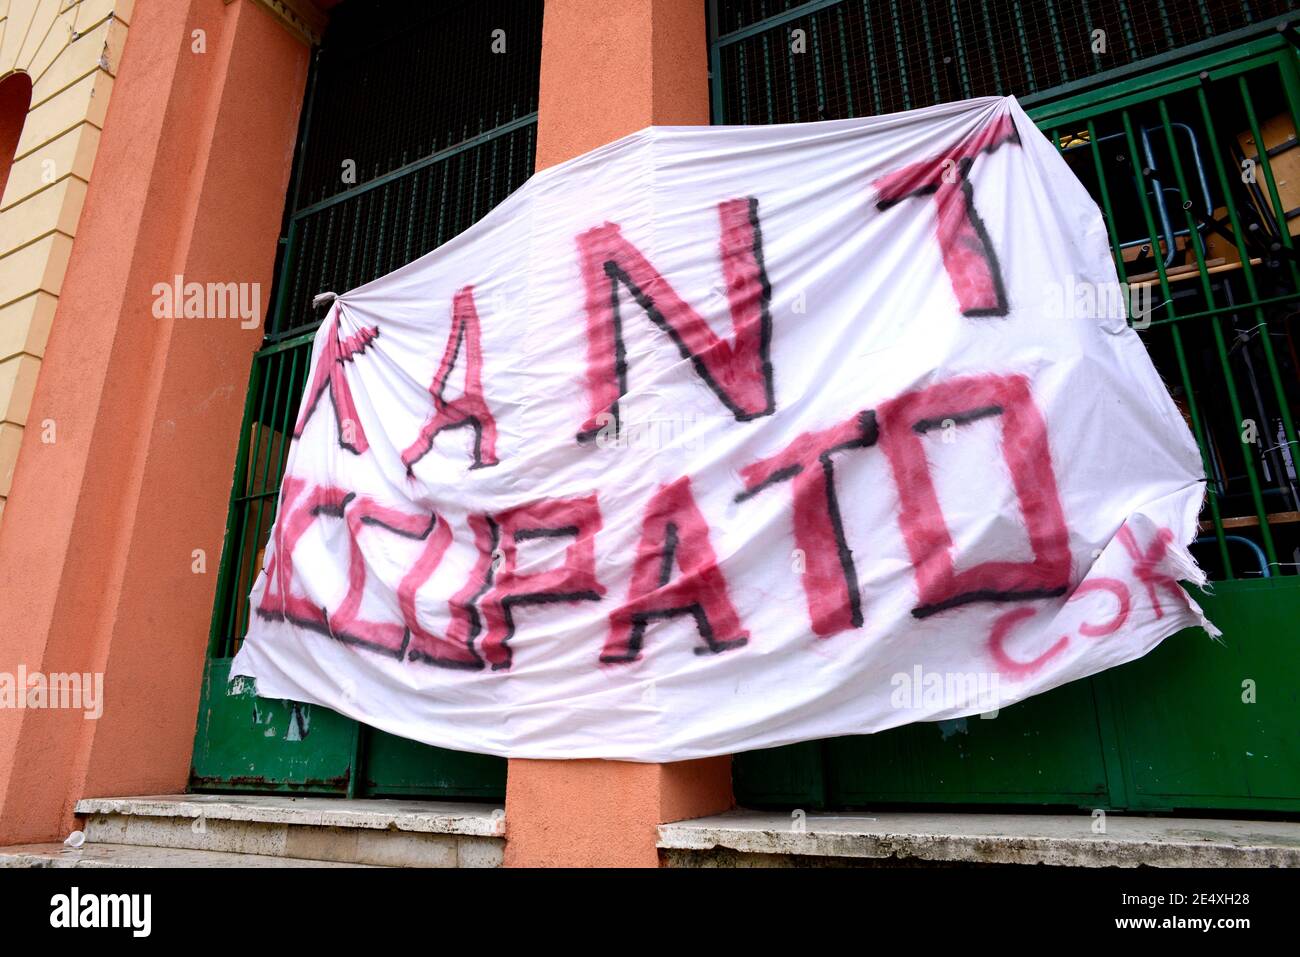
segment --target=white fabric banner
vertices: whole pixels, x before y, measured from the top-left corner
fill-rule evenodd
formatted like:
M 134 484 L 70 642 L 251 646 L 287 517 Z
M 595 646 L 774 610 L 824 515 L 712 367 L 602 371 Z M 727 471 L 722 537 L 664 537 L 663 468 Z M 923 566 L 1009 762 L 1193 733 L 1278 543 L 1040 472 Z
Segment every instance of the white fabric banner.
M 258 694 L 324 705 L 388 732 L 439 746 L 516 757 L 675 761 L 986 712 L 1143 655 L 1182 627 L 1210 624 L 1176 581 L 1204 582 L 1189 552 L 1204 491 L 1198 449 L 1137 336 L 1128 326 L 1099 208 L 1013 99 L 986 98 L 868 119 L 763 127 L 649 128 L 540 173 L 465 233 L 393 273 L 338 297 L 319 331 L 265 564 L 252 590 L 253 621 L 231 674 L 255 677 Z

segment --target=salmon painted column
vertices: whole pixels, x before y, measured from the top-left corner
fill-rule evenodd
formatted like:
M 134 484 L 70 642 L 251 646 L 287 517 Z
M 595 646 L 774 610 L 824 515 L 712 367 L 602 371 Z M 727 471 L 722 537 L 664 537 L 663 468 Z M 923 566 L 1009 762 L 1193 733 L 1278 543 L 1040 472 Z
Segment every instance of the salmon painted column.
M 649 125 L 706 125 L 709 121 L 705 4 L 697 0 L 549 0 L 545 3 L 536 168 L 553 165 Z M 658 866 L 657 824 L 719 812 L 732 806 L 730 756 L 669 764 L 596 761 L 511 760 L 508 767 L 505 866 Z
M 264 334 L 258 324 L 207 299 L 191 317 L 168 293 L 177 279 L 210 289 L 232 283 L 264 316 L 309 60 L 309 46 L 254 0 L 137 0 L 133 18 L 23 439 L 0 537 L 0 673 L 103 675 L 102 714 L 89 721 L 81 709 L 0 708 L 0 844 L 61 838 L 73 826 L 72 808 L 78 797 L 181 792 L 187 784 L 206 640 L 250 358 Z

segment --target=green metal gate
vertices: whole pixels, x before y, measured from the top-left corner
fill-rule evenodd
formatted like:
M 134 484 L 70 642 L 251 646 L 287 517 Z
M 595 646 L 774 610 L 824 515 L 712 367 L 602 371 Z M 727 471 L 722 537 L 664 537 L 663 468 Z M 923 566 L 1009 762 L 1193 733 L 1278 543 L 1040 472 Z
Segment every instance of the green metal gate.
M 230 663 L 248 626 L 248 593 L 259 569 L 276 508 L 290 434 L 306 383 L 312 338 L 321 318 L 311 303 L 316 293 L 351 289 L 417 258 L 466 229 L 522 184 L 533 171 L 541 39 L 541 0 L 474 0 L 433 4 L 420 0 L 348 0 L 333 10 L 328 30 L 315 55 L 285 217 L 273 304 L 264 345 L 254 358 L 238 449 L 195 743 L 191 787 L 197 790 L 286 791 L 354 796 L 452 796 L 499 800 L 505 793 L 505 760 L 433 748 L 368 728 L 324 708 L 257 697 L 251 688 L 228 689 Z
M 1296 51 L 1300 37 L 1285 21 L 1290 3 L 1259 0 L 1044 0 L 971 3 L 954 0 L 714 0 L 710 4 L 713 121 L 717 123 L 792 122 L 884 113 L 972 96 L 1015 93 L 1103 208 L 1121 280 L 1152 295 L 1151 315 L 1134 322 L 1197 438 L 1210 484 L 1196 555 L 1214 580 L 1213 594 L 1197 598 L 1225 635 L 1217 644 L 1196 630 L 1173 636 L 1146 658 L 1003 709 L 997 718 L 917 724 L 870 736 L 840 738 L 739 755 L 734 770 L 738 801 L 755 806 L 846 807 L 889 804 L 1053 805 L 1142 810 L 1195 808 L 1300 811 L 1300 732 L 1294 730 L 1300 687 L 1300 490 L 1297 480 L 1295 420 L 1300 413 L 1299 272 L 1294 250 L 1300 230 L 1300 77 Z

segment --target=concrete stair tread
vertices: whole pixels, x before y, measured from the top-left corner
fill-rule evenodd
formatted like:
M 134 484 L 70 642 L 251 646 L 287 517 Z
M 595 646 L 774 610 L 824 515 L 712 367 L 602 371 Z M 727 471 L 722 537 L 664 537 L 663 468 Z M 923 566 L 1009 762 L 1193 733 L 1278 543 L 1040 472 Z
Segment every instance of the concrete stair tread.
M 78 815 L 123 815 L 149 817 L 177 817 L 325 827 L 359 828 L 488 837 L 504 836 L 504 811 L 489 804 L 458 802 L 386 800 L 382 799 L 346 800 L 335 798 L 283 796 L 184 794 L 81 799 L 75 807 Z
M 317 797 L 183 794 L 82 799 L 76 806 L 88 844 L 213 852 L 276 860 L 311 860 L 389 867 L 498 867 L 504 854 L 504 812 L 491 806 L 456 802 L 330 799 Z
M 786 813 L 743 810 L 660 826 L 658 844 L 677 864 L 689 864 L 693 858 L 762 858 L 787 857 L 1068 865 L 1073 866 L 1192 866 L 1207 867 L 1300 866 L 1300 822 L 1105 815 L 1103 832 L 1096 832 L 1097 819 L 1089 814 L 993 814 L 906 812 Z
M 61 843 L 11 845 L 0 849 L 0 867 L 17 868 L 145 868 L 168 867 L 198 868 L 287 867 L 369 867 L 373 865 L 331 861 L 180 848 L 159 847 L 123 844 L 87 843 L 79 848 L 70 848 Z

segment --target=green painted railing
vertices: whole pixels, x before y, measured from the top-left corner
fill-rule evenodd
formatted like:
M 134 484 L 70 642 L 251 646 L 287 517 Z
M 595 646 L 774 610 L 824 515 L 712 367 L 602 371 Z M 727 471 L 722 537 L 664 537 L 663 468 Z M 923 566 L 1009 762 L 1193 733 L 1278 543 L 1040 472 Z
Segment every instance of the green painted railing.
M 320 322 L 311 300 L 321 291 L 346 291 L 382 276 L 434 249 L 472 224 L 516 189 L 531 175 L 535 150 L 536 112 L 494 124 L 443 150 L 295 212 L 290 221 L 270 329 L 273 342 Z
M 311 344 L 322 315 L 311 303 L 319 292 L 345 292 L 416 259 L 465 230 L 521 185 L 533 172 L 541 39 L 541 0 L 451 0 L 435 5 L 423 0 L 347 0 L 332 10 L 330 27 L 315 57 L 287 207 L 265 344 L 253 360 L 239 442 L 211 627 L 209 653 L 195 745 L 192 785 L 201 789 L 299 791 L 328 794 L 499 797 L 505 789 L 503 760 L 431 748 L 376 731 L 321 708 L 227 692 L 229 665 L 249 625 L 249 592 L 263 563 L 299 405 L 308 380 Z
M 1292 319 L 1300 294 L 1300 276 L 1294 256 L 1296 217 L 1299 148 L 1288 153 L 1296 122 L 1296 32 L 1277 16 L 1290 4 L 1218 2 L 1193 5 L 1104 3 L 895 3 L 853 0 L 718 0 L 710 5 L 714 123 L 834 119 L 906 109 L 971 95 L 1016 93 L 1096 198 L 1106 217 L 1120 277 L 1149 304 L 1149 313 L 1133 318 L 1196 436 L 1210 482 L 1202 539 L 1194 548 L 1214 579 L 1295 575 L 1300 569 L 1300 489 L 1294 421 L 1300 409 L 1300 371 Z M 1101 29 L 1111 46 L 1099 53 L 1092 31 Z M 1253 161 L 1254 182 L 1244 181 L 1246 159 Z
M 1300 279 L 1291 231 L 1300 225 L 1287 211 L 1300 203 L 1300 192 L 1283 199 L 1274 164 L 1300 162 L 1294 131 L 1300 121 L 1300 78 L 1295 51 L 1285 37 L 1276 34 L 1148 77 L 1110 87 L 1108 99 L 1076 98 L 1030 111 L 1102 206 L 1120 280 L 1152 293 L 1150 313 L 1133 320 L 1193 429 L 1208 479 L 1206 538 L 1199 556 L 1219 579 L 1296 575 L 1300 561 L 1300 486 L 1297 482 L 1295 414 L 1300 405 L 1300 374 L 1293 322 L 1300 296 Z M 1274 139 L 1266 138 L 1259 116 L 1267 116 Z
M 1300 411 L 1300 366 L 1296 342 L 1300 281 L 1293 230 L 1300 234 L 1299 36 L 1282 17 L 1290 3 L 1222 2 L 891 2 L 887 0 L 718 0 L 710 4 L 713 121 L 717 123 L 791 122 L 879 114 L 977 95 L 1016 94 L 1102 208 L 1120 278 L 1151 297 L 1131 318 L 1194 433 L 1209 479 L 1197 557 L 1216 580 L 1212 594 L 1196 596 L 1225 637 L 1214 643 L 1198 630 L 1175 635 L 1141 660 L 1002 709 L 996 718 L 914 724 L 870 736 L 853 736 L 737 755 L 733 780 L 738 801 L 752 806 L 825 807 L 1050 805 L 1123 810 L 1226 809 L 1300 812 L 1300 736 L 1294 732 L 1293 691 L 1300 678 L 1300 575 L 1300 502 L 1297 498 L 1295 420 Z M 1096 51 L 1090 41 L 1095 28 L 1106 30 L 1108 53 Z
M 237 461 L 213 631 L 213 652 L 220 657 L 232 655 L 248 624 L 247 594 L 261 564 L 261 551 L 269 535 L 288 450 L 287 436 L 306 385 L 312 337 L 320 319 L 310 300 L 321 291 L 345 291 L 392 271 L 457 235 L 516 189 L 532 172 L 537 114 L 530 114 L 292 214 L 272 315 L 270 343 L 255 355 Z
M 1246 32 L 1292 11 L 1292 0 L 892 0 L 709 0 L 714 123 L 739 124 L 806 121 L 888 113 L 974 96 L 1015 94 L 1027 103 L 1037 96 L 1058 96 L 1064 91 L 1147 71 L 1163 58 L 1183 57 L 1223 43 L 1235 43 Z

